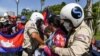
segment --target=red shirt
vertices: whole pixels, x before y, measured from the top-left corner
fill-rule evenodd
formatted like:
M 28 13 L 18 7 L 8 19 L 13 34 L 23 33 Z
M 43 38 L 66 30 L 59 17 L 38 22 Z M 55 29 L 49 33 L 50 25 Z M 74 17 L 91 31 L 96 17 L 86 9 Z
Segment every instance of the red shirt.
M 17 28 L 19 30 L 24 29 L 24 25 L 22 23 L 18 23 Z

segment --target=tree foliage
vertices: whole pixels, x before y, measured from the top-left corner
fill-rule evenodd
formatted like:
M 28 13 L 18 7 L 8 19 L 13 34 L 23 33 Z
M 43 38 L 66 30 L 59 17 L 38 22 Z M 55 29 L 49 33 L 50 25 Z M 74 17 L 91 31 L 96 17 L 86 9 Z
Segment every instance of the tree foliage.
M 31 15 L 34 11 L 29 9 L 23 8 L 25 9 L 22 9 L 21 15 L 23 15 L 27 17 L 27 19 L 29 19 Z M 37 11 L 36 9 L 35 11 Z
M 55 14 L 59 15 L 60 14 L 60 10 L 63 9 L 61 8 L 67 4 L 64 2 L 60 3 L 62 4 L 58 4 L 50 6 L 49 5 L 49 9 Z
M 98 25 L 100 25 L 100 0 L 98 3 L 97 1 L 94 5 L 93 3 L 93 25 L 94 33 L 96 36 L 98 29 Z

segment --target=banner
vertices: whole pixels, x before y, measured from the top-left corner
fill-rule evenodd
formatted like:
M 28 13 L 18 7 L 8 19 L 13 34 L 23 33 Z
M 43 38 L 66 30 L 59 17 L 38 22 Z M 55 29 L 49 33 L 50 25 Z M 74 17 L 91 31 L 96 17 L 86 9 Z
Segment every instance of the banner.
M 44 17 L 44 21 L 45 25 L 48 25 L 48 21 L 47 20 L 51 14 L 51 12 L 48 7 L 42 12 L 42 14 Z
M 21 30 L 15 33 L 10 35 L 6 35 L 0 32 L 0 52 L 6 53 L 9 52 L 15 52 L 23 50 L 22 49 L 23 39 L 23 35 L 24 29 Z

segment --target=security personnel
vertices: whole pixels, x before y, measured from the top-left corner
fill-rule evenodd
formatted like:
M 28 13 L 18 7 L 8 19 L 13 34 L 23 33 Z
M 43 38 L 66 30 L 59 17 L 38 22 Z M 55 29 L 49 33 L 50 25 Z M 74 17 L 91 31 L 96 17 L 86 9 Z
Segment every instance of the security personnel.
M 22 56 L 32 56 L 36 48 L 38 48 L 39 43 L 40 45 L 43 44 L 44 44 L 44 42 L 40 35 L 39 30 L 38 32 L 38 28 L 40 28 L 43 27 L 43 22 L 42 24 L 43 19 L 44 19 L 42 14 L 37 12 L 36 12 L 32 13 L 32 14 L 29 21 L 26 23 L 24 33 L 24 42 L 23 46 L 24 50 Z M 40 26 L 38 27 L 37 26 L 37 22 L 38 23 L 41 23 L 39 24 L 38 25 Z
M 89 49 L 92 37 L 92 33 L 90 29 L 83 20 L 84 20 L 84 12 L 81 6 L 75 3 L 71 3 L 66 5 L 62 8 L 62 9 L 60 13 L 61 20 L 61 24 L 64 28 L 65 30 L 66 28 L 66 31 L 70 32 L 69 37 L 68 44 L 67 48 L 62 48 L 53 46 L 53 48 L 52 48 L 55 53 L 60 55 L 61 56 L 87 56 Z

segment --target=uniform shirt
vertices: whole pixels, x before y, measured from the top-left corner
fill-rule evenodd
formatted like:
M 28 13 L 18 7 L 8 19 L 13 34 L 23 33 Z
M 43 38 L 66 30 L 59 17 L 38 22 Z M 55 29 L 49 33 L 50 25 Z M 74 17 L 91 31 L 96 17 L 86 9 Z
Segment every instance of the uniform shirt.
M 92 33 L 90 29 L 85 23 L 84 20 L 81 25 L 77 28 L 76 28 L 74 33 L 72 34 L 71 35 L 68 41 L 68 48 L 61 48 L 57 47 L 54 49 L 55 53 L 59 54 L 61 56 L 81 56 L 85 53 L 89 51 L 89 49 L 92 37 Z
M 32 49 L 31 40 L 31 35 L 33 32 L 37 32 L 38 33 L 36 25 L 33 23 L 31 22 L 33 21 L 28 21 L 25 26 L 24 35 L 24 41 L 23 48 L 27 48 Z

